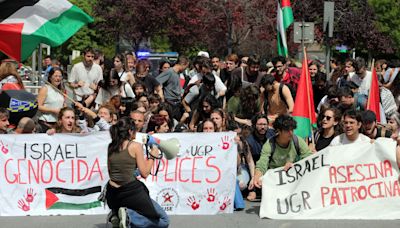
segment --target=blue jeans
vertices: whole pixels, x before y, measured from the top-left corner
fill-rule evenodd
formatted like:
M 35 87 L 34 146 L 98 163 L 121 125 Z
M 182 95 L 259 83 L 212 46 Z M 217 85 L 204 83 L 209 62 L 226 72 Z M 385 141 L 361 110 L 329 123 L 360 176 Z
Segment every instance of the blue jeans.
M 150 219 L 142 215 L 131 209 L 128 209 L 127 212 L 128 215 L 130 220 L 130 227 L 134 228 L 135 227 L 142 228 L 146 227 L 147 228 L 165 228 L 169 226 L 169 219 L 167 214 L 166 213 L 156 201 L 152 200 L 152 202 L 156 211 L 160 216 L 160 219 L 156 220 L 152 219 Z

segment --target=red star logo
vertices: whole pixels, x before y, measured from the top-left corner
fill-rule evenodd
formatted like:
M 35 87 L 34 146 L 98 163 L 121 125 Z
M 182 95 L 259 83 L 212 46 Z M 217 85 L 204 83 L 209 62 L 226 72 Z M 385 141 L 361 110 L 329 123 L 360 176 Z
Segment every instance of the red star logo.
M 164 203 L 168 202 L 172 203 L 172 200 L 171 200 L 173 196 L 174 195 L 169 195 L 169 193 L 167 193 L 163 195 L 164 201 Z

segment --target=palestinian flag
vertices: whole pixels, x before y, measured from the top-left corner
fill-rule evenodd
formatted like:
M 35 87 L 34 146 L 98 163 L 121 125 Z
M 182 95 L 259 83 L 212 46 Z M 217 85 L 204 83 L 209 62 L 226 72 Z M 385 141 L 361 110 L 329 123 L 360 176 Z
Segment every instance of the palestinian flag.
M 292 24 L 294 20 L 290 0 L 282 0 L 280 4 L 278 0 L 277 19 L 277 43 L 278 55 L 286 57 L 288 56 L 288 50 L 286 36 L 286 31 L 288 27 Z
M 80 9 L 69 2 L 65 0 L 0 0 L 0 50 L 11 58 L 20 61 L 26 60 L 40 43 L 44 43 L 54 47 L 62 44 L 80 29 L 85 24 L 93 22 L 92 18 Z
M 92 188 L 82 189 L 69 189 L 53 187 L 54 188 L 48 188 L 45 190 L 46 200 L 46 209 L 50 210 L 51 209 L 77 210 L 86 210 L 92 208 L 101 207 L 101 202 L 96 199 L 101 192 L 101 186 L 97 186 Z
M 300 78 L 299 84 L 297 90 L 295 102 L 293 111 L 292 115 L 297 123 L 297 127 L 294 132 L 297 135 L 303 138 L 309 137 L 312 133 L 312 127 L 316 127 L 316 119 L 314 105 L 313 93 L 311 79 L 309 74 L 307 57 L 304 51 L 304 58 L 302 66 L 302 72 Z
M 370 86 L 368 99 L 367 106 L 367 110 L 370 110 L 374 112 L 376 116 L 377 120 L 377 122 L 381 122 L 381 118 L 380 101 L 380 93 L 378 79 L 375 67 L 373 65 L 372 69 L 372 73 L 371 86 Z

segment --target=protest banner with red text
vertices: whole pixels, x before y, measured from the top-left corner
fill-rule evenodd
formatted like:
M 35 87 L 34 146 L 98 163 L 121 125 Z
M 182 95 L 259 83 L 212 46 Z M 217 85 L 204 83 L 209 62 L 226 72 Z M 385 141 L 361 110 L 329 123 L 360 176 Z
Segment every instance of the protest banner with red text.
M 0 139 L 0 187 L 0 199 L 2 203 L 0 210 L 0 216 L 103 214 L 108 213 L 108 209 L 97 199 L 108 180 L 107 161 L 107 148 L 111 139 L 107 131 L 87 135 L 77 134 L 56 134 L 51 136 L 44 134 L 18 135 L 2 135 Z M 205 134 L 184 133 L 180 134 L 165 134 L 157 136 L 162 139 L 173 137 L 177 138 L 181 145 L 177 158 L 168 161 L 163 159 L 160 165 L 160 170 L 157 176 L 149 176 L 146 183 L 149 187 L 153 199 L 158 201 L 163 208 L 170 214 L 205 214 L 228 213 L 233 211 L 233 201 L 236 173 L 236 145 L 233 141 L 235 133 L 215 133 Z M 137 133 L 137 141 L 141 141 L 143 134 Z
M 400 219 L 400 189 L 398 181 L 399 171 L 396 161 L 396 142 L 391 139 L 379 138 L 373 143 L 358 143 L 347 145 L 329 147 L 296 163 L 286 172 L 281 168 L 270 170 L 263 176 L 263 193 L 260 214 L 260 218 L 285 219 Z
M 234 139 L 236 133 L 230 132 L 208 134 L 200 133 L 194 133 L 184 134 L 180 133 L 170 134 L 154 134 L 161 139 L 178 138 L 180 142 L 180 151 L 176 159 L 168 160 L 162 158 L 158 174 L 146 179 L 145 183 L 149 188 L 151 197 L 158 202 L 163 209 L 169 214 L 202 214 L 233 213 L 233 203 L 236 179 L 236 170 L 237 148 Z M 157 164 L 156 163 L 153 169 L 153 173 Z

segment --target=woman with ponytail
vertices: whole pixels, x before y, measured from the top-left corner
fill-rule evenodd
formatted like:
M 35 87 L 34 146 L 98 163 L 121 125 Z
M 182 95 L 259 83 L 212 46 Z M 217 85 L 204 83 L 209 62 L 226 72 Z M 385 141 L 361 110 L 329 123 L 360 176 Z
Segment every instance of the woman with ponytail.
M 126 209 L 128 207 L 129 217 L 134 217 L 132 223 L 139 222 L 148 226 L 157 227 L 168 227 L 168 217 L 160 206 L 150 198 L 148 190 L 144 184 L 136 178 L 135 171 L 137 167 L 141 176 L 143 179 L 149 175 L 154 162 L 154 157 L 159 157 L 159 151 L 157 147 L 153 147 L 150 152 L 151 156 L 145 160 L 142 144 L 133 141 L 136 136 L 136 132 L 135 125 L 129 117 L 123 117 L 114 125 L 110 127 L 111 142 L 108 147 L 108 171 L 110 179 L 107 185 L 106 197 L 108 205 L 112 211 L 111 222 L 118 227 L 124 227 L 128 226 L 127 221 Z

